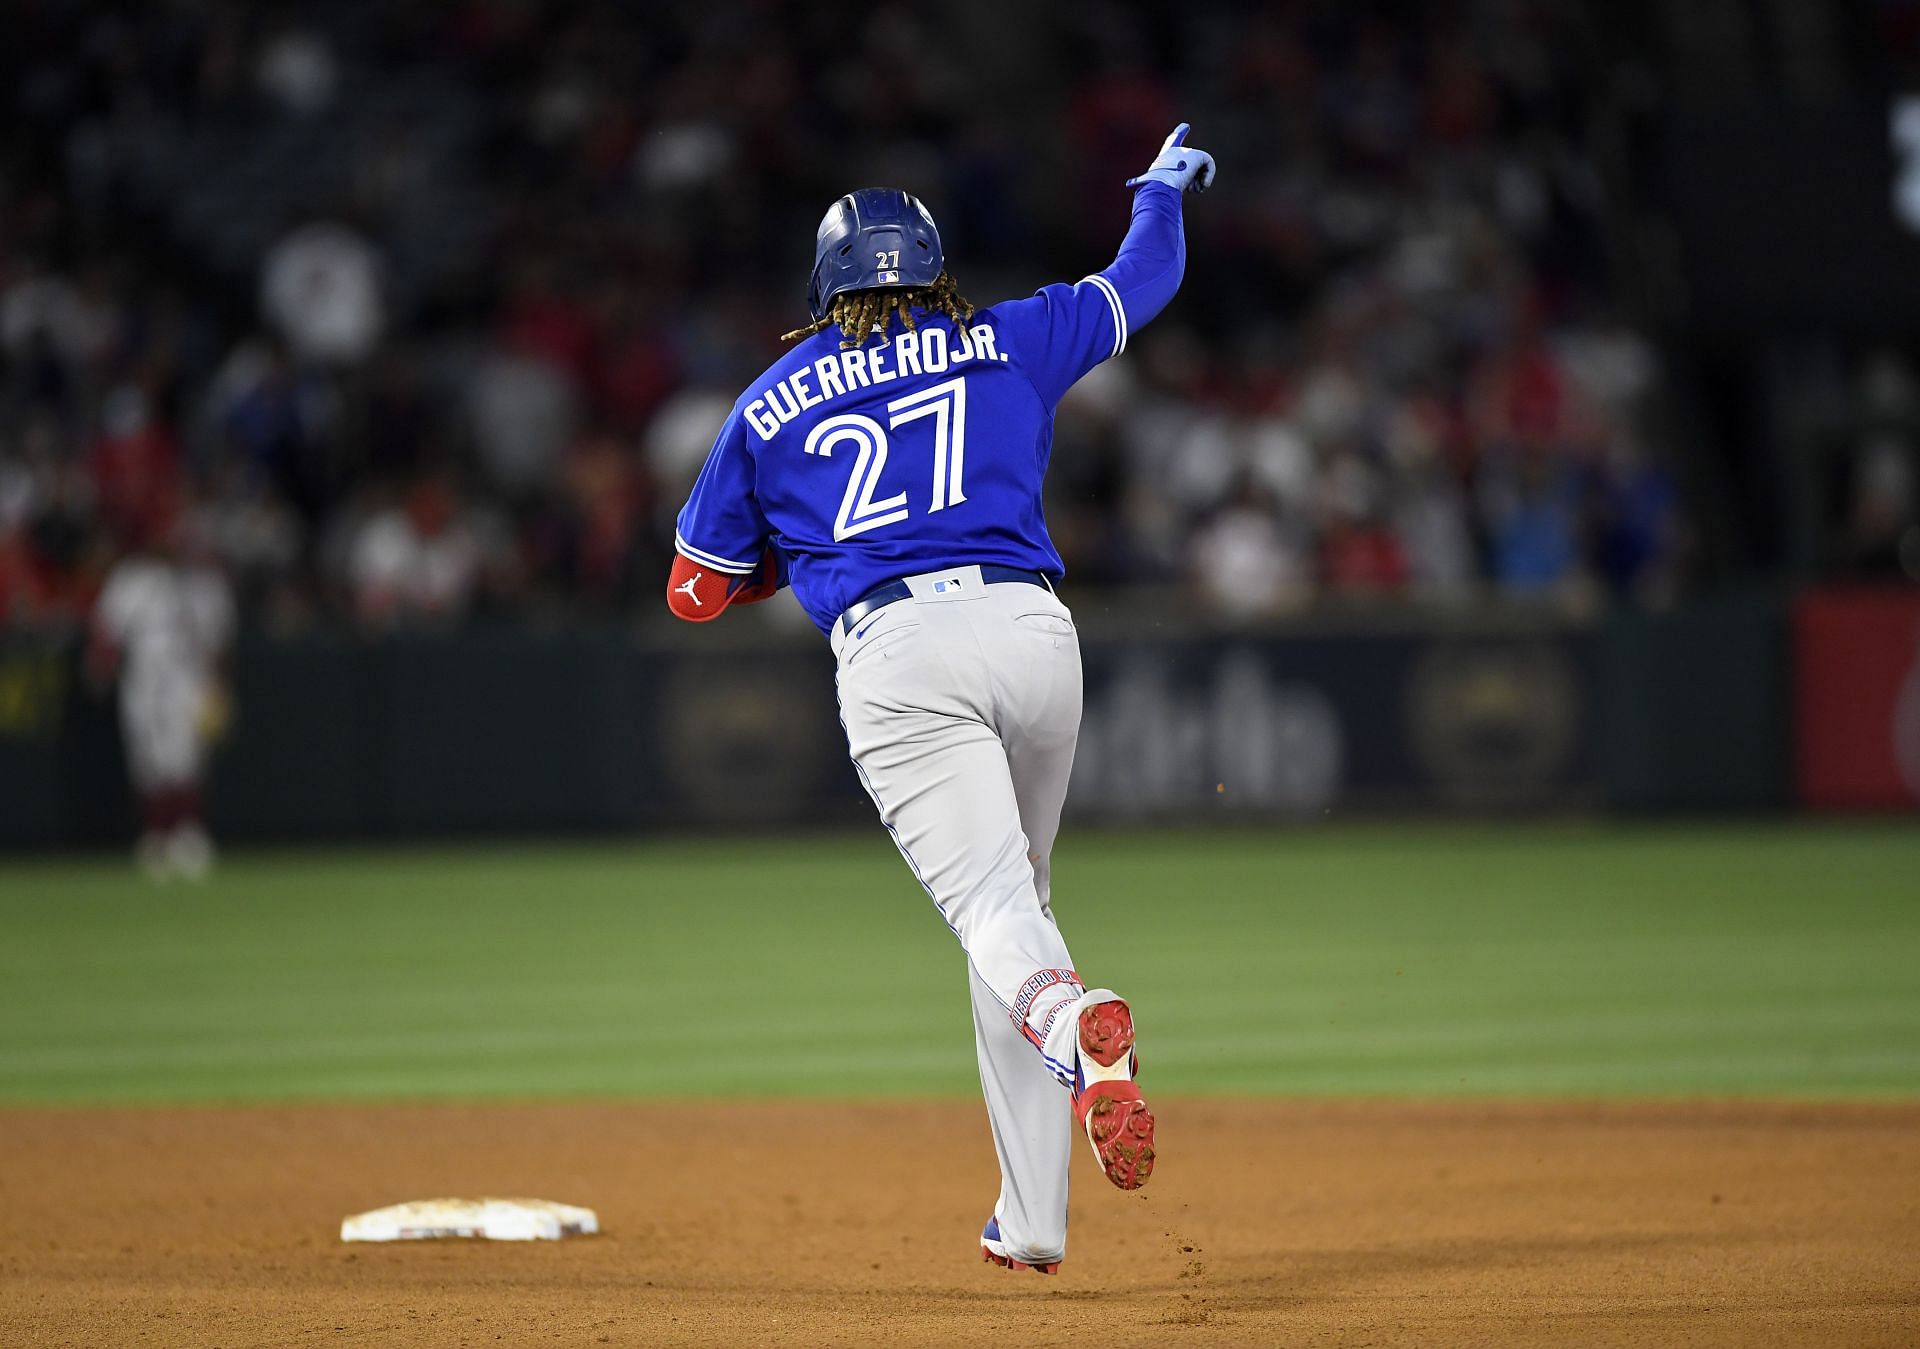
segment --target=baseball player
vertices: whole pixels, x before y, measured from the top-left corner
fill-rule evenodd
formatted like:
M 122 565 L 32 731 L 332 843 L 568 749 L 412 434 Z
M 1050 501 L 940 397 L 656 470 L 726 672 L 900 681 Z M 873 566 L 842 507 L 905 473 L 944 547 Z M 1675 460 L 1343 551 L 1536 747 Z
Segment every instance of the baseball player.
M 889 833 L 967 954 L 980 1074 L 1004 1183 L 981 1240 L 987 1261 L 1055 1273 L 1065 1249 L 1071 1132 L 1077 1121 L 1112 1184 L 1133 1190 L 1151 1175 L 1155 1121 L 1135 1082 L 1134 1023 L 1128 1003 L 1077 974 L 1049 905 L 1049 866 L 1081 718 L 1081 664 L 1073 618 L 1054 590 L 1064 570 L 1041 516 L 1054 410 L 1065 391 L 1164 308 L 1183 276 L 1182 192 L 1212 183 L 1212 157 L 1186 146 L 1182 123 L 1133 186 L 1132 224 L 1112 265 L 1074 285 L 1052 284 L 1029 298 L 977 309 L 959 296 L 932 217 L 916 198 L 895 189 L 861 189 L 834 202 L 819 228 L 808 300 L 813 323 L 786 336 L 799 341 L 736 401 L 679 517 L 667 602 L 676 616 L 700 623 L 787 586 L 828 638 L 836 660 L 839 709 L 855 766 Z
M 170 507 L 160 507 L 150 525 L 147 544 L 118 562 L 109 574 L 96 607 L 87 664 L 95 684 L 103 686 L 118 672 L 122 740 L 131 782 L 141 800 L 144 828 L 135 855 L 153 878 L 203 878 L 213 863 L 213 846 L 202 820 L 200 799 L 208 746 L 223 732 L 229 709 L 221 670 L 235 620 L 231 590 L 217 569 L 195 558 L 181 517 Z

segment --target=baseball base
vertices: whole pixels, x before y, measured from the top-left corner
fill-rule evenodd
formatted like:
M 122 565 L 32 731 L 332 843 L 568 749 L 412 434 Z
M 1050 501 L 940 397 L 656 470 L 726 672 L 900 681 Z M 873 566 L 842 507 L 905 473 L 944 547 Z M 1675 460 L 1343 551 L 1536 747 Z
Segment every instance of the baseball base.
M 598 1217 L 592 1209 L 535 1199 L 463 1199 L 443 1198 L 403 1203 L 351 1216 L 342 1222 L 341 1239 L 345 1242 L 382 1242 L 450 1238 L 476 1238 L 504 1241 L 556 1240 L 568 1236 L 598 1233 Z

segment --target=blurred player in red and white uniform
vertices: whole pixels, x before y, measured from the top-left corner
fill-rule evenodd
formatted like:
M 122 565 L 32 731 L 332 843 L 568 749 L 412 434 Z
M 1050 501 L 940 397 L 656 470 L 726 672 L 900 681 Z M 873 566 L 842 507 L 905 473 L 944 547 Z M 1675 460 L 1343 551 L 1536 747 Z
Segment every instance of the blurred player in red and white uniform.
M 224 731 L 229 712 L 223 666 L 234 628 L 234 602 L 227 581 L 195 538 L 179 508 L 170 504 L 154 509 L 140 544 L 111 570 L 96 606 L 87 663 L 91 677 L 102 688 L 118 674 L 122 738 L 131 783 L 141 799 L 144 826 L 137 850 L 138 862 L 153 877 L 203 878 L 213 863 L 213 846 L 202 819 L 201 798 L 209 746 Z

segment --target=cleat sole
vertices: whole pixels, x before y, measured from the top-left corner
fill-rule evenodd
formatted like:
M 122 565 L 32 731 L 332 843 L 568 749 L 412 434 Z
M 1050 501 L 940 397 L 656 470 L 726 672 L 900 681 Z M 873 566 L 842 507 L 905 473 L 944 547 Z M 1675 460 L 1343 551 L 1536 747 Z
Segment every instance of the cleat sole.
M 1127 1003 L 1116 1000 L 1089 1006 L 1080 1013 L 1078 1028 L 1080 1062 L 1076 1070 L 1075 1113 L 1108 1181 L 1121 1190 L 1137 1190 L 1153 1174 L 1155 1120 L 1132 1077 L 1138 1066 L 1132 1015 Z

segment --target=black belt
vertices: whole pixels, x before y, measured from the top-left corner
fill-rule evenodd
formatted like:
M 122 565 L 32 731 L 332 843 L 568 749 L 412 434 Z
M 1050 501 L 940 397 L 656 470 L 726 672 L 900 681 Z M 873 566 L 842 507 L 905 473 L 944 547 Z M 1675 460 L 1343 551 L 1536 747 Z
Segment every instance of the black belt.
M 912 597 L 912 591 L 905 580 L 895 580 L 874 588 L 852 603 L 839 617 L 835 625 L 844 637 L 865 617 L 889 605 Z M 1045 575 L 1038 572 L 991 564 L 980 564 L 979 569 L 983 583 L 1025 583 L 1052 590 L 1052 586 Z

